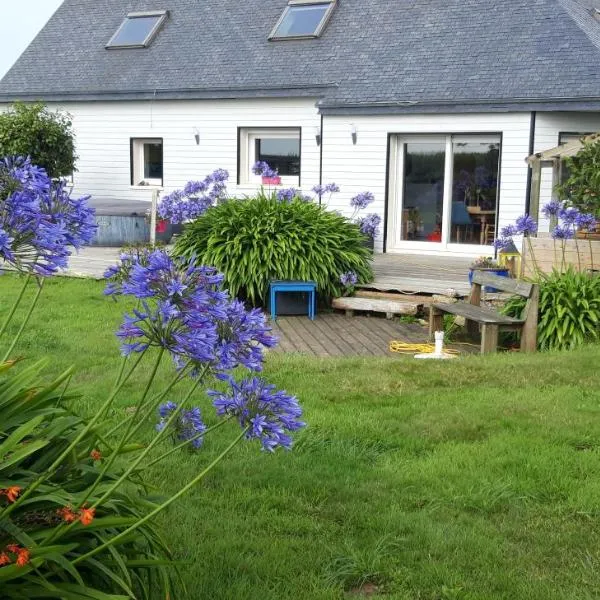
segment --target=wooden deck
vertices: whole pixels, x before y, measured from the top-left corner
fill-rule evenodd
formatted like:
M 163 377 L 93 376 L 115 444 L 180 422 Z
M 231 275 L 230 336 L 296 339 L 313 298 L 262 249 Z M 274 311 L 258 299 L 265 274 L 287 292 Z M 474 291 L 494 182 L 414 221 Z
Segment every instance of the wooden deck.
M 375 254 L 373 264 L 375 277 L 374 282 L 360 287 L 384 292 L 393 291 L 408 294 L 445 294 L 448 289 L 453 289 L 459 294 L 465 296 L 469 294 L 468 271 L 473 258 L 437 256 L 427 256 L 415 254 Z
M 273 332 L 281 339 L 274 352 L 301 353 L 322 357 L 339 356 L 383 356 L 396 355 L 388 351 L 389 342 L 393 340 L 415 343 L 427 343 L 428 329 L 420 324 L 409 324 L 377 317 L 360 316 L 348 317 L 334 313 L 320 313 L 313 322 L 304 316 L 280 317 L 272 323 Z

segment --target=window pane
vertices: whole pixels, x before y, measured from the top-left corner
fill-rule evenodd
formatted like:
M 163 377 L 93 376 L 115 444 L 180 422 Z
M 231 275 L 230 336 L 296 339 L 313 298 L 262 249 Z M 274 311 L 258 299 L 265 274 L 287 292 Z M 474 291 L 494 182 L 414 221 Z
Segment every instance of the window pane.
M 277 169 L 281 176 L 300 176 L 300 142 L 298 138 L 258 138 L 255 143 L 256 145 L 256 160 L 267 162 L 271 168 Z
M 496 235 L 495 229 L 498 193 L 498 176 L 500 145 L 498 138 L 475 138 L 470 140 L 453 141 L 453 188 L 450 239 L 451 243 L 482 245 L 492 244 Z
M 316 34 L 320 24 L 330 7 L 330 3 L 319 4 L 292 6 L 288 8 L 284 18 L 274 34 L 275 37 L 311 36 Z
M 148 36 L 156 25 L 163 17 L 160 15 L 157 16 L 137 17 L 128 17 L 114 38 L 110 42 L 109 46 L 120 46 L 143 45 Z
M 163 179 L 163 159 L 162 144 L 158 143 L 144 143 L 144 179 Z
M 404 144 L 404 185 L 402 215 L 402 240 L 442 242 L 441 236 L 443 212 L 445 154 L 445 142 L 420 142 Z

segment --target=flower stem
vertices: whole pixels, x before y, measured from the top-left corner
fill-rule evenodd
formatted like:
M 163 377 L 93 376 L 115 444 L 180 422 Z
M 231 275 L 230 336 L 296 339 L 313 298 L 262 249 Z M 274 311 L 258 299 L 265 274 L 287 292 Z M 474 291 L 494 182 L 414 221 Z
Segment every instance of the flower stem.
M 26 289 L 32 277 L 30 272 L 26 277 L 23 285 L 18 296 L 15 301 L 0 330 L 0 338 L 2 337 L 11 321 L 24 295 Z
M 241 433 L 224 451 L 201 472 L 180 490 L 170 498 L 149 513 L 136 523 L 85 554 L 78 557 L 71 564 L 76 564 L 93 556 L 110 546 L 114 545 L 122 539 L 126 537 L 167 508 L 200 482 L 216 465 L 222 461 L 225 457 L 245 436 L 249 428 L 245 428 Z
M 146 464 L 141 468 L 133 470 L 136 474 L 149 468 L 155 464 L 163 460 L 172 454 L 189 445 L 192 441 L 205 436 L 209 433 L 221 427 L 233 418 L 233 414 L 213 426 L 185 441 L 177 445 L 153 460 Z
M 30 318 L 41 295 L 43 289 L 44 279 L 41 279 L 38 284 L 38 289 L 33 301 L 27 314 L 17 333 L 14 337 L 10 346 L 4 356 L 1 362 L 5 362 L 9 357 L 19 340 L 24 330 L 28 323 Z

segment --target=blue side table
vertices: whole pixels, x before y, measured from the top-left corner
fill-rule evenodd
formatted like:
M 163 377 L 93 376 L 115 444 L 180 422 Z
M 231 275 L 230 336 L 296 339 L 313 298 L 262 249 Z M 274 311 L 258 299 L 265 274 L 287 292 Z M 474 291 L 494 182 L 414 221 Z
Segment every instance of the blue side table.
M 276 319 L 276 293 L 295 292 L 308 292 L 308 316 L 311 320 L 315 320 L 316 306 L 316 283 L 311 281 L 272 281 L 270 284 L 270 299 L 271 315 L 272 321 Z

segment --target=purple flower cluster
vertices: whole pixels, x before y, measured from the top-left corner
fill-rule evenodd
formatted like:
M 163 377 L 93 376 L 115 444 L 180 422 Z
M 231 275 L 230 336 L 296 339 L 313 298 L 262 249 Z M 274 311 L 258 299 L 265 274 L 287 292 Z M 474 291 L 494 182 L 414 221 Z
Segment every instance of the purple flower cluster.
M 352 271 L 348 271 L 341 275 L 339 280 L 342 285 L 347 288 L 353 288 L 357 284 L 358 280 L 357 274 Z
M 535 235 L 538 229 L 537 224 L 534 218 L 527 214 L 525 214 L 517 218 L 515 222 L 516 233 L 522 235 L 526 236 Z
M 158 204 L 157 211 L 158 216 L 162 219 L 168 220 L 172 223 L 180 223 L 197 218 L 203 214 L 218 200 L 224 197 L 226 192 L 226 183 L 230 175 L 225 169 L 218 169 L 200 181 L 191 181 L 187 183 L 183 190 L 177 190 L 163 197 Z
M 292 202 L 296 198 L 301 197 L 301 191 L 297 189 L 292 187 L 293 188 L 279 189 L 276 195 L 278 201 L 283 202 Z
M 54 275 L 58 270 L 66 267 L 73 249 L 79 249 L 91 242 L 96 232 L 95 211 L 88 204 L 89 197 L 72 198 L 66 189 L 65 183 L 52 181 L 44 170 L 33 165 L 29 158 L 16 157 L 0 160 L 0 258 L 18 270 L 44 276 Z
M 577 228 L 582 231 L 590 231 L 592 232 L 596 230 L 597 224 L 598 222 L 596 218 L 593 214 L 580 213 L 577 217 L 575 223 Z
M 204 440 L 203 435 L 207 428 L 202 420 L 200 408 L 195 407 L 178 413 L 172 421 L 171 420 L 175 412 L 178 411 L 178 405 L 173 402 L 168 402 L 161 405 L 158 410 L 160 419 L 156 426 L 156 430 L 160 432 L 164 430 L 168 427 L 172 428 L 173 439 L 181 442 L 190 441 L 190 445 L 195 449 L 199 449 L 202 445 Z
M 121 265 L 107 270 L 105 276 L 109 281 L 105 294 L 131 296 L 139 300 L 138 308 L 126 315 L 116 335 L 122 340 L 123 355 L 144 351 L 151 346 L 164 348 L 170 353 L 179 369 L 190 362 L 192 377 L 204 368 L 217 372 L 233 369 L 240 365 L 255 371 L 262 370 L 263 347 L 273 347 L 276 343 L 262 313 L 257 310 L 247 311 L 242 303 L 230 297 L 222 288 L 223 276 L 211 267 L 189 265 L 180 259 L 173 259 L 164 250 L 150 250 L 136 254 L 123 254 Z
M 381 218 L 378 214 L 372 213 L 359 219 L 357 222 L 362 233 L 373 239 L 378 235 L 379 231 L 379 227 L 381 223 Z
M 358 194 L 351 199 L 350 204 L 355 210 L 362 210 L 371 204 L 374 200 L 374 196 L 372 192 L 367 191 Z
M 305 425 L 300 419 L 302 412 L 296 397 L 289 395 L 284 391 L 277 391 L 275 387 L 258 378 L 253 378 L 237 382 L 231 378 L 227 378 L 230 388 L 229 392 L 225 393 L 213 390 L 208 392 L 212 399 L 218 415 L 223 416 L 232 416 L 237 418 L 242 428 L 247 430 L 246 439 L 259 439 L 264 450 L 272 452 L 278 447 L 291 449 L 292 441 L 287 432 L 292 432 L 301 428 Z
M 543 206 L 542 212 L 546 218 L 557 217 L 563 208 L 563 202 L 556 200 L 552 200 Z
M 558 225 L 552 229 L 551 235 L 553 239 L 564 240 L 573 239 L 575 236 L 575 231 L 573 227 L 568 224 Z
M 328 183 L 330 184 L 323 185 L 319 184 L 314 186 L 311 190 L 317 195 L 315 196 L 321 197 L 327 193 L 331 194 L 340 192 L 340 189 L 338 185 L 334 183 Z
M 278 172 L 276 169 L 272 169 L 267 162 L 263 161 L 257 161 L 252 168 L 252 172 L 257 175 L 267 178 L 273 178 L 278 177 Z

